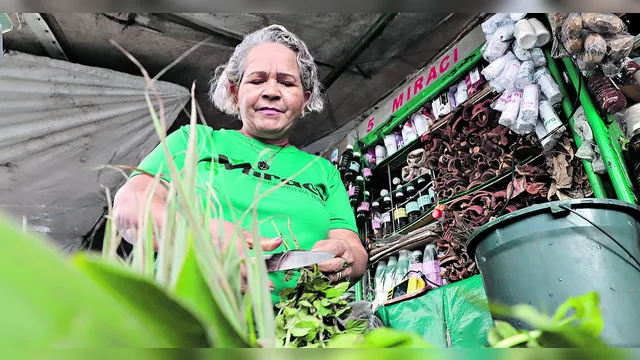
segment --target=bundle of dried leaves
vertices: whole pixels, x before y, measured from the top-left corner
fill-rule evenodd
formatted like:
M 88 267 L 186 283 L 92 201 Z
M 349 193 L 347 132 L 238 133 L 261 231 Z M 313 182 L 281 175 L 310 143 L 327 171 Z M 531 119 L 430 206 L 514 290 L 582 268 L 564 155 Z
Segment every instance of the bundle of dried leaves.
M 330 339 L 338 335 L 347 334 L 361 334 L 365 332 L 367 324 L 367 320 L 348 319 L 352 312 L 352 308 L 342 297 L 349 287 L 349 283 L 343 283 L 336 285 L 332 284 L 328 278 L 315 268 L 314 270 L 302 269 L 296 287 L 281 291 L 281 301 L 277 306 L 279 312 L 276 318 L 276 334 L 280 340 L 283 347 L 298 348 L 302 347 L 313 348 L 325 347 Z

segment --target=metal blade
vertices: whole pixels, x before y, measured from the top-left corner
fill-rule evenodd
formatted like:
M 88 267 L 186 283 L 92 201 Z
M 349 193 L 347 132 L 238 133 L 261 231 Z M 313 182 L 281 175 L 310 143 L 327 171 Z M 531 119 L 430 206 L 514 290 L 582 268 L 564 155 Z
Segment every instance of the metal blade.
M 266 259 L 267 265 L 267 269 L 269 272 L 289 270 L 292 269 L 300 268 L 316 264 L 334 258 L 336 255 L 327 252 L 309 251 L 291 251 L 271 255 L 270 257 Z

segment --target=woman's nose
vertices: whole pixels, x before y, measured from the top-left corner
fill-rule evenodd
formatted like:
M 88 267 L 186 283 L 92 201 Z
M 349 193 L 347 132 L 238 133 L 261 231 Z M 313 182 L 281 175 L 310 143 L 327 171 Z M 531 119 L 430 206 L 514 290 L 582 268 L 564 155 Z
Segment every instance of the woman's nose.
M 278 86 L 278 84 L 276 80 L 268 80 L 265 84 L 264 91 L 263 89 L 262 97 L 267 98 L 271 100 L 276 100 L 280 98 L 281 96 Z

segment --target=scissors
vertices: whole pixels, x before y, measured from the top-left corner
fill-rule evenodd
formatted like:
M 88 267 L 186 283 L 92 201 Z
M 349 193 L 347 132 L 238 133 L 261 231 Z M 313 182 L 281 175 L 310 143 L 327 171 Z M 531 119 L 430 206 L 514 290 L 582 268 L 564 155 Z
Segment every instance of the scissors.
M 301 268 L 317 264 L 324 261 L 329 260 L 335 257 L 335 255 L 327 252 L 298 250 L 293 250 L 291 251 L 287 251 L 274 254 L 266 254 L 264 255 L 267 267 L 267 271 L 270 272 L 282 271 Z

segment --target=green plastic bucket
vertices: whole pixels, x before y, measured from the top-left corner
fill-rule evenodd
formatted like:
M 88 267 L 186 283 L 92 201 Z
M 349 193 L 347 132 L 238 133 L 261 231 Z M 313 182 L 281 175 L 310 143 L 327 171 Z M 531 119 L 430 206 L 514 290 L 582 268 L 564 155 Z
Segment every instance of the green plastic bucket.
M 569 297 L 582 295 L 596 290 L 600 297 L 600 305 L 605 322 L 602 337 L 609 345 L 619 347 L 640 347 L 640 266 L 618 245 L 586 220 L 562 207 L 566 206 L 588 219 L 610 235 L 637 259 L 640 259 L 640 207 L 617 200 L 601 199 L 581 199 L 568 201 L 561 201 L 532 206 L 501 217 L 479 228 L 467 241 L 468 253 L 476 260 L 488 299 L 505 305 L 528 304 L 551 314 Z M 526 328 L 525 324 L 509 321 L 515 328 Z

